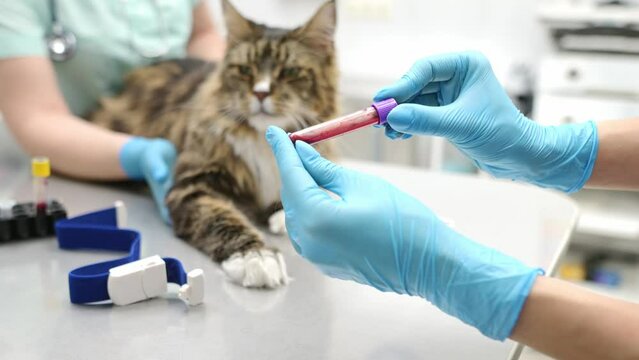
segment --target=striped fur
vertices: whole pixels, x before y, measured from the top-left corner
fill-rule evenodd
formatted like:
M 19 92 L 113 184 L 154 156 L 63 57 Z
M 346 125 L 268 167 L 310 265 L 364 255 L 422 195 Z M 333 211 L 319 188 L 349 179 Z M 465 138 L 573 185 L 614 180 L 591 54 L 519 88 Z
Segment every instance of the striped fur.
M 242 17 L 227 1 L 223 1 L 228 31 L 228 49 L 225 57 L 219 65 L 192 59 L 166 61 L 136 70 L 126 76 L 123 92 L 115 97 L 102 99 L 100 107 L 90 117 L 91 121 L 107 128 L 139 136 L 167 138 L 175 144 L 179 152 L 174 176 L 175 182 L 166 199 L 176 234 L 217 261 L 223 261 L 235 253 L 264 248 L 263 235 L 254 224 L 264 224 L 270 215 L 282 207 L 279 202 L 279 181 L 273 156 L 264 138 L 264 132 L 268 124 L 276 124 L 289 132 L 324 121 L 337 113 L 337 75 L 333 43 L 333 33 L 335 25 L 335 6 L 333 0 L 325 3 L 308 23 L 293 30 L 276 29 L 257 24 Z M 256 84 L 270 80 L 270 113 L 251 111 L 256 99 L 253 91 Z M 330 157 L 331 150 L 329 144 L 320 146 L 319 150 Z

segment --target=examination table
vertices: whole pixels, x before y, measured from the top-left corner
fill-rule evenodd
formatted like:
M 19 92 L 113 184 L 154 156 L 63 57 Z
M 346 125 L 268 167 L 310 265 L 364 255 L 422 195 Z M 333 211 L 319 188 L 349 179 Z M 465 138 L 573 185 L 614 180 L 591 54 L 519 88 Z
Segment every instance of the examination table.
M 270 236 L 269 243 L 283 250 L 293 280 L 288 286 L 275 290 L 250 290 L 229 283 L 217 265 L 201 253 L 173 235 L 171 229 L 162 222 L 149 195 L 124 190 L 121 186 L 92 184 L 54 177 L 50 180 L 50 196 L 62 200 L 71 216 L 110 206 L 116 200 L 124 200 L 129 212 L 128 225 L 142 232 L 142 258 L 156 254 L 179 258 L 188 270 L 198 267 L 204 269 L 206 278 L 205 301 L 201 306 L 189 308 L 175 296 L 176 288 L 168 295 L 126 306 L 98 305 L 74 305 L 69 302 L 67 273 L 76 267 L 122 256 L 122 253 L 60 250 L 54 238 L 29 240 L 0 246 L 0 359 L 279 359 L 506 359 L 513 355 L 513 341 L 497 342 L 484 337 L 476 330 L 443 313 L 423 299 L 380 292 L 372 288 L 323 276 L 316 268 L 296 254 L 286 238 Z M 552 271 L 566 245 L 577 218 L 577 208 L 572 200 L 560 194 L 506 181 L 497 181 L 471 176 L 452 175 L 394 166 L 352 161 L 346 161 L 344 165 L 385 178 L 420 199 L 459 231 L 480 242 L 497 248 L 528 263 Z M 0 145 L 0 198 L 31 199 L 29 159 L 11 146 Z

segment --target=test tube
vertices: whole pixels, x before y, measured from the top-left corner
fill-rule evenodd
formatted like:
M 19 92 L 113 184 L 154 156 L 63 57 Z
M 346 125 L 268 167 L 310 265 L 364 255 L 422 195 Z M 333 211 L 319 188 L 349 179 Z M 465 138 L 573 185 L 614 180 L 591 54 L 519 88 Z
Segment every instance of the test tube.
M 4 199 L 0 200 L 0 220 L 7 220 L 12 218 L 12 212 L 13 208 L 17 203 L 15 200 L 11 199 Z
M 396 101 L 392 98 L 373 103 L 370 107 L 338 118 L 326 121 L 321 123 L 289 134 L 289 138 L 294 142 L 300 140 L 309 144 L 313 144 L 354 131 L 361 128 L 372 125 L 382 125 L 386 123 L 387 117 L 391 110 L 397 106 Z
M 32 167 L 33 185 L 33 193 L 36 210 L 36 214 L 46 214 L 48 199 L 48 179 L 50 175 L 50 163 L 48 157 L 33 157 L 31 163 Z
M 12 221 L 14 225 L 12 230 L 15 234 L 15 238 L 20 239 L 25 239 L 30 237 L 35 231 L 34 213 L 33 204 L 31 203 L 21 203 L 14 206 L 12 210 Z M 45 216 L 39 216 L 42 218 Z M 35 218 L 37 218 L 36 214 Z
M 13 208 L 16 204 L 15 200 L 8 199 L 0 200 L 0 243 L 5 242 L 10 240 L 12 236 L 11 231 L 11 221 L 13 217 Z

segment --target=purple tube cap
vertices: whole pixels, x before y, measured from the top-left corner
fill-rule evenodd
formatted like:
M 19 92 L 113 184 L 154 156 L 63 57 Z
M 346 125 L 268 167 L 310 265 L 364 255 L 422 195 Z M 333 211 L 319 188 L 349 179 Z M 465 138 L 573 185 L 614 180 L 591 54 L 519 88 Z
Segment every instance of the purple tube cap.
M 393 98 L 389 98 L 378 102 L 374 102 L 372 105 L 378 113 L 379 121 L 378 125 L 384 125 L 387 121 L 387 117 L 391 110 L 395 108 L 398 104 Z

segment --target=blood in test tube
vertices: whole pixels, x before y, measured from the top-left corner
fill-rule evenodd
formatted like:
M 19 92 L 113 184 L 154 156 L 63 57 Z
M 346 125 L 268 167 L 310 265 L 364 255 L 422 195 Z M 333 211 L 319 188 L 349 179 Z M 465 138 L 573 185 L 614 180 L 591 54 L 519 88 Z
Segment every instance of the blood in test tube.
M 289 138 L 294 142 L 300 140 L 309 144 L 313 144 L 354 131 L 361 128 L 372 125 L 381 125 L 385 124 L 388 113 L 398 105 L 394 99 L 387 99 L 379 102 L 376 102 L 366 109 L 318 124 L 289 134 Z
M 48 157 L 34 157 L 31 162 L 32 166 L 33 186 L 34 201 L 36 209 L 36 213 L 41 214 L 39 213 L 45 214 L 46 212 L 48 201 L 48 179 L 50 175 L 50 163 Z
M 33 224 L 34 230 L 36 236 L 46 236 L 49 231 L 47 214 L 48 198 L 48 179 L 50 175 L 50 166 L 49 159 L 45 157 L 33 157 L 32 162 L 33 190 L 34 194 L 35 215 Z

